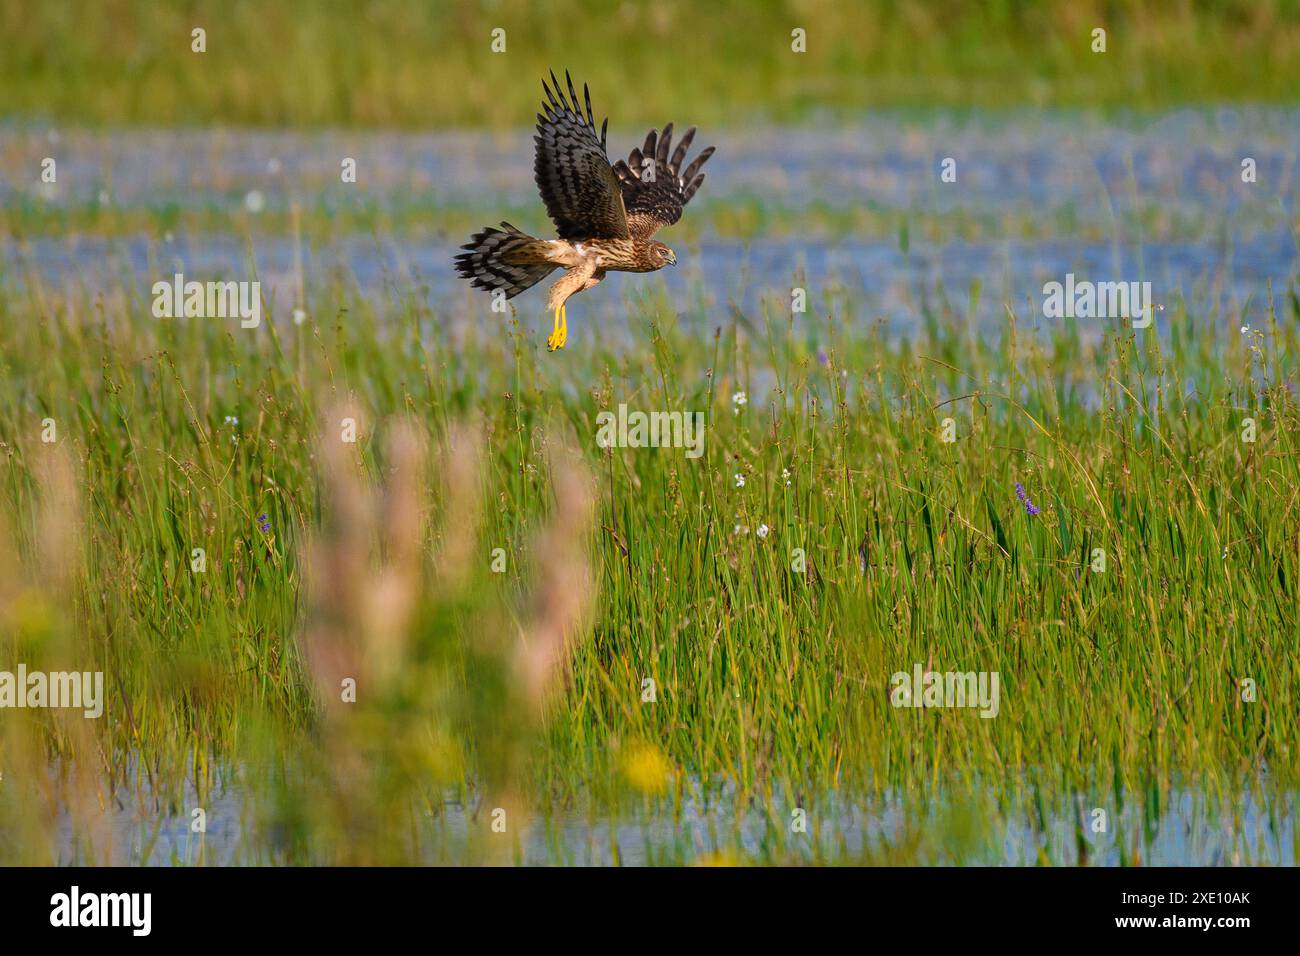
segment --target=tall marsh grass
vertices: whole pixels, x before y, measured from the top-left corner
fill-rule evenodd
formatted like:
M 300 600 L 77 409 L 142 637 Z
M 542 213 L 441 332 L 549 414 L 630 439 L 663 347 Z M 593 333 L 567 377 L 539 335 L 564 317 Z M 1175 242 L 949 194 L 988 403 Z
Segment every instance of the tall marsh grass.
M 79 859 L 113 856 L 101 822 L 124 790 L 183 820 L 227 783 L 245 800 L 238 857 L 289 862 L 620 860 L 627 849 L 611 821 L 638 821 L 649 861 L 977 861 L 1002 858 L 1005 827 L 1023 827 L 1030 860 L 1142 862 L 1169 802 L 1191 787 L 1230 831 L 1241 832 L 1243 794 L 1253 794 L 1283 844 L 1296 777 L 1300 470 L 1296 405 L 1297 299 L 1278 297 L 1265 327 L 1242 335 L 1231 317 L 1167 304 L 1159 335 L 1105 323 L 1049 325 L 1009 308 L 1002 328 L 976 335 L 955 315 L 934 315 L 903 340 L 890 340 L 847 296 L 793 318 L 781 302 L 711 325 L 698 301 L 671 307 L 650 289 L 634 301 L 589 301 L 564 353 L 545 353 L 540 315 L 434 310 L 400 279 L 380 297 L 338 280 L 307 289 L 304 325 L 280 311 L 257 331 L 219 320 L 153 320 L 142 281 L 93 290 L 11 273 L 0 286 L 0 516 L 14 544 L 0 550 L 4 657 L 105 670 L 109 709 L 97 723 L 28 712 L 0 736 L 0 849 L 6 862 L 66 856 L 50 807 L 73 807 Z M 999 671 L 1003 688 L 1000 715 L 890 707 L 890 676 L 919 663 L 939 671 Z M 619 405 L 707 414 L 706 452 L 596 447 L 596 414 Z M 902 806 L 897 825 L 845 838 L 843 819 Z M 1241 845 L 1236 859 L 1294 858 L 1295 846 Z M 1109 807 L 1115 823 L 1102 837 L 1086 828 L 1088 808 Z M 792 808 L 812 820 L 808 836 L 790 833 Z M 586 823 L 586 850 L 572 846 L 573 822 Z M 340 439 L 344 418 L 358 423 L 356 444 Z M 44 419 L 57 423 L 57 442 L 40 440 Z M 1242 441 L 1243 418 L 1257 422 L 1256 441 Z M 633 340 L 600 331 L 626 323 Z
M 1290 67 L 1300 56 L 1300 10 L 1294 0 L 1194 0 L 1177 4 L 1146 0 L 1119 4 L 1093 0 L 967 3 L 960 0 L 837 0 L 611 3 L 594 0 L 496 3 L 375 0 L 362 5 L 301 3 L 291 0 L 168 2 L 113 0 L 92 7 L 63 0 L 3 0 L 0 17 L 5 56 L 0 59 L 0 115 L 80 124 L 428 127 L 517 126 L 535 105 L 537 77 L 568 68 L 591 85 L 599 108 L 620 123 L 660 125 L 690 103 L 692 122 L 714 126 L 854 115 L 871 108 L 1152 107 L 1232 101 L 1295 103 L 1297 92 Z M 206 53 L 192 52 L 192 30 L 206 29 Z M 1093 30 L 1107 30 L 1106 52 L 1093 52 Z M 804 53 L 792 51 L 796 29 L 805 31 Z

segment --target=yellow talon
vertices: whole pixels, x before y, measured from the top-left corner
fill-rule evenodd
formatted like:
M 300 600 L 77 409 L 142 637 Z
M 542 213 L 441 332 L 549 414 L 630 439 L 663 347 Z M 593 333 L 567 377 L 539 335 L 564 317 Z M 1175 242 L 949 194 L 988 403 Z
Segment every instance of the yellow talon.
M 561 334 L 561 323 L 562 307 L 557 307 L 554 312 L 553 330 L 547 341 L 548 351 L 554 351 L 559 348 L 563 347 L 563 340 Z
M 565 305 L 561 305 L 555 309 L 553 330 L 547 341 L 548 350 L 553 351 L 563 348 L 567 340 L 567 321 Z

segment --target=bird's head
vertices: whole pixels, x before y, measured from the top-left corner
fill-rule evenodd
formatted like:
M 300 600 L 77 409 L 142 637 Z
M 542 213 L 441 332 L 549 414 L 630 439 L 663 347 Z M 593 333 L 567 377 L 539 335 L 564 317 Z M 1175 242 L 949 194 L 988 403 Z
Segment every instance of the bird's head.
M 671 248 L 664 244 L 656 241 L 652 244 L 651 251 L 659 268 L 670 265 L 675 266 L 677 261 L 676 255 Z

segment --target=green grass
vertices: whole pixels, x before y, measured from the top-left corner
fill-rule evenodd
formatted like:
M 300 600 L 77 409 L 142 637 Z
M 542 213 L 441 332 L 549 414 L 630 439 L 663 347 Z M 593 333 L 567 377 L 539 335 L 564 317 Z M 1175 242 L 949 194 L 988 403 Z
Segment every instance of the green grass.
M 1296 103 L 1297 89 L 1286 66 L 1300 58 L 1300 9 L 1293 0 L 1106 3 L 1101 0 L 1052 0 L 1044 3 L 884 2 L 696 2 L 665 0 L 645 4 L 596 2 L 475 4 L 390 0 L 365 4 L 270 2 L 165 2 L 111 0 L 90 11 L 79 3 L 0 1 L 0 116 L 82 124 L 430 127 L 526 125 L 535 108 L 540 77 L 569 68 L 592 86 L 598 109 L 627 124 L 659 124 L 691 104 L 691 122 L 713 126 L 857 113 L 877 107 L 1165 107 L 1223 101 Z M 206 53 L 191 52 L 191 30 L 206 29 Z M 1092 53 L 1092 30 L 1107 29 L 1107 52 Z M 792 53 L 792 29 L 806 30 L 806 53 Z M 505 52 L 491 52 L 495 29 L 505 30 Z
M 94 822 L 111 786 L 150 793 L 184 819 L 225 774 L 248 800 L 241 854 L 291 862 L 461 862 L 521 858 L 523 814 L 559 860 L 583 858 L 553 835 L 564 820 L 640 820 L 654 861 L 998 861 L 1001 827 L 1022 824 L 1047 841 L 1029 860 L 1070 862 L 1082 847 L 1140 863 L 1172 794 L 1190 786 L 1229 827 L 1240 823 L 1240 792 L 1257 791 L 1275 816 L 1296 780 L 1300 461 L 1295 400 L 1298 301 L 1288 292 L 1258 336 L 1238 336 L 1232 316 L 1195 314 L 1172 302 L 1160 317 L 1168 338 L 1112 326 L 1098 340 L 1071 324 L 1034 334 L 1021 314 L 990 336 L 967 333 L 963 314 L 922 309 L 914 335 L 892 343 L 849 296 L 818 298 L 797 318 L 780 301 L 721 321 L 699 301 L 669 302 L 651 278 L 625 302 L 592 296 L 573 312 L 569 349 L 547 355 L 540 316 L 491 314 L 478 302 L 432 314 L 416 287 L 368 297 L 341 283 L 309 289 L 304 326 L 284 316 L 253 332 L 220 320 L 154 321 L 146 298 L 120 288 L 81 290 L 11 275 L 0 286 L 0 509 L 14 545 L 0 545 L 0 644 L 5 662 L 106 671 L 108 715 L 95 723 L 53 712 L 9 711 L 0 727 L 0 860 L 47 861 L 55 852 L 53 796 L 78 808 L 78 855 L 102 860 L 109 851 Z M 888 705 L 889 676 L 917 664 L 1001 674 L 1001 714 L 989 721 L 962 710 L 901 711 Z M 634 409 L 706 412 L 706 455 L 693 462 L 676 449 L 597 449 L 595 414 L 624 402 Z M 901 829 L 862 846 L 841 842 L 836 822 L 848 807 L 870 813 L 900 798 L 907 809 Z M 1050 819 L 1110 807 L 1113 831 L 1052 833 Z M 809 811 L 809 836 L 789 832 L 791 808 Z M 357 677 L 357 703 L 339 701 L 339 675 Z M 513 821 L 504 839 L 489 828 L 496 806 Z M 1042 511 L 1030 517 L 1014 496 L 1020 482 Z M 358 443 L 341 442 L 341 418 L 357 418 Z M 194 547 L 206 549 L 207 571 L 190 571 Z M 707 837 L 689 839 L 683 821 L 699 818 Z M 1241 441 L 1244 417 L 1259 425 L 1255 443 Z M 642 703 L 644 678 L 656 680 L 657 702 Z M 446 806 L 448 798 L 475 811 L 467 823 Z M 1106 552 L 1105 573 L 1090 571 L 1094 548 Z M 597 317 L 632 334 L 602 336 Z M 951 416 L 958 440 L 939 440 Z M 58 441 L 40 440 L 49 417 Z
M 724 240 L 795 239 L 806 242 L 889 235 L 905 226 L 916 239 L 978 242 L 986 239 L 1107 241 L 1116 234 L 1140 234 L 1152 243 L 1221 234 L 1223 222 L 1209 214 L 1172 211 L 1162 202 L 1151 200 L 1124 207 L 1107 220 L 1086 216 L 1073 199 L 1045 209 L 1024 202 L 999 208 L 978 201 L 939 211 L 917 203 L 838 206 L 822 201 L 784 205 L 745 195 L 692 201 L 689 215 L 673 228 L 677 243 L 708 236 Z M 260 236 L 293 236 L 295 212 L 291 201 L 278 198 L 254 216 L 243 210 L 241 195 L 183 210 L 171 201 L 104 206 L 97 199 L 54 203 L 22 195 L 0 210 L 0 231 L 21 240 L 45 237 L 72 238 L 180 234 L 199 236 L 226 233 L 234 219 Z M 484 199 L 453 203 L 418 200 L 406 202 L 395 196 L 379 200 L 340 203 L 312 202 L 298 205 L 298 228 L 307 235 L 338 233 L 395 238 L 466 237 L 481 228 L 486 219 L 509 221 L 536 235 L 553 231 L 538 202 L 495 201 L 487 214 Z M 1272 197 L 1236 214 L 1242 236 L 1272 228 L 1293 228 L 1286 210 Z

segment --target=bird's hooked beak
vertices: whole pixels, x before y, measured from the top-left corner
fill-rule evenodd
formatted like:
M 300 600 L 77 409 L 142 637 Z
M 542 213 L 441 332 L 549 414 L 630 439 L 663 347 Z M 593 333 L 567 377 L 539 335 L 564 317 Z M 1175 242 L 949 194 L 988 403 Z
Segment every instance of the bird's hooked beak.
M 669 265 L 674 266 L 677 264 L 677 259 L 675 254 L 670 248 L 667 252 L 667 261 Z

